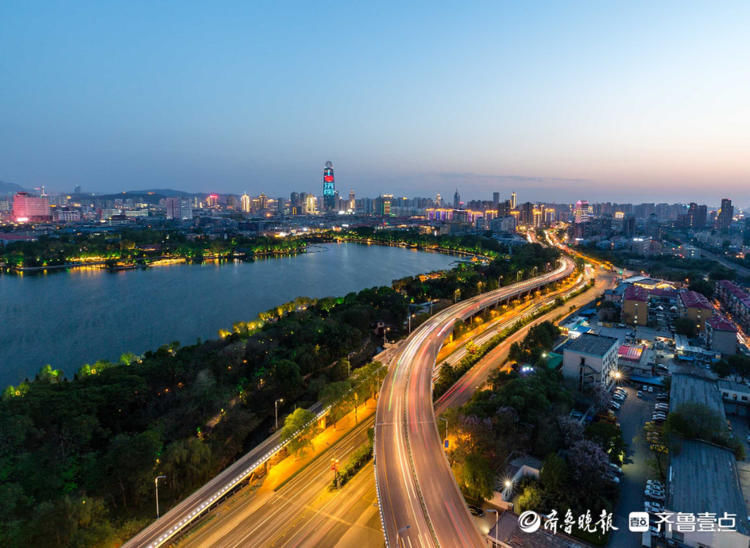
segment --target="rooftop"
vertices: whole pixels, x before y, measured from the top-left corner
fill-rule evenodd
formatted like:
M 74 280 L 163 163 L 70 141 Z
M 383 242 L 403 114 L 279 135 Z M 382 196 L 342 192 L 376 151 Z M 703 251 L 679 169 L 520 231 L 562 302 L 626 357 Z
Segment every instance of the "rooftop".
M 625 290 L 624 295 L 624 299 L 632 301 L 647 302 L 649 294 L 647 290 L 640 286 L 630 285 Z
M 680 297 L 684 306 L 687 308 L 696 308 L 707 309 L 711 310 L 714 308 L 703 294 L 692 291 L 685 291 L 680 293 Z
M 734 454 L 727 449 L 704 442 L 683 440 L 680 449 L 672 453 L 670 461 L 670 477 L 669 498 L 666 505 L 671 511 L 696 514 L 705 512 L 716 513 L 719 517 L 725 512 L 737 515 L 736 524 L 738 531 L 748 535 L 747 513 L 745 502 L 741 489 Z
M 729 321 L 723 316 L 717 314 L 708 319 L 706 323 L 714 330 L 719 331 L 737 332 L 737 328 Z
M 619 347 L 618 352 L 618 358 L 624 359 L 636 362 L 640 361 L 644 348 L 643 346 L 633 346 L 624 344 Z
M 674 373 L 672 377 L 670 395 L 670 411 L 673 411 L 684 403 L 698 403 L 703 404 L 716 411 L 725 419 L 724 409 L 721 394 L 715 381 L 694 376 L 690 374 Z
M 572 341 L 564 347 L 564 351 L 571 351 L 599 357 L 603 357 L 610 349 L 618 343 L 618 339 L 613 337 L 584 333 Z
M 750 393 L 750 387 L 744 384 L 726 380 L 720 379 L 717 384 L 720 390 L 731 390 L 740 393 Z

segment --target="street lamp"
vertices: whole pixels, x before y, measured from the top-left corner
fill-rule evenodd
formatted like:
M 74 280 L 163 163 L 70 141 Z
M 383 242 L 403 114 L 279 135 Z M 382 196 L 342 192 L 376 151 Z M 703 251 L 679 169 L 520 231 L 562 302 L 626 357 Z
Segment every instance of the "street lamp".
M 159 479 L 165 479 L 168 477 L 165 475 L 158 475 L 154 480 L 155 484 L 155 488 L 156 510 L 156 514 L 157 520 L 159 517 L 159 502 L 158 487 L 158 483 Z
M 276 399 L 274 404 L 275 408 L 275 430 L 278 430 L 278 404 L 284 402 L 284 398 L 278 398 L 280 399 Z
M 440 421 L 441 420 L 445 422 L 445 439 L 448 439 L 448 419 L 443 417 L 440 417 Z
M 498 539 L 498 532 L 499 518 L 500 514 L 498 510 L 496 509 L 489 508 L 485 511 L 495 513 L 497 517 L 496 522 L 494 527 L 495 529 L 495 533 L 494 537 L 495 545 L 499 544 Z M 506 483 L 510 483 L 510 482 L 506 480 Z
M 417 315 L 412 313 L 408 315 L 408 332 L 411 333 L 411 319 Z

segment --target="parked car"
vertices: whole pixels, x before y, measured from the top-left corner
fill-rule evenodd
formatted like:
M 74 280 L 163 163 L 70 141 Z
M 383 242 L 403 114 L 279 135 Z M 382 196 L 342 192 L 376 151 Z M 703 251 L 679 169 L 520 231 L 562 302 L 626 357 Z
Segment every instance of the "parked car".
M 654 392 L 654 387 L 652 386 L 648 386 L 647 388 L 648 392 Z
M 664 489 L 664 485 L 661 481 L 649 479 L 646 483 L 647 483 L 647 486 L 650 486 L 658 488 L 663 490 Z
M 668 401 L 669 397 L 666 393 L 661 393 L 656 396 L 656 400 L 659 401 Z
M 640 391 L 637 391 L 637 397 L 639 398 L 643 398 L 644 395 L 642 391 L 638 390 Z
M 658 403 L 654 406 L 655 409 L 660 410 L 668 411 L 669 410 L 669 406 L 668 404 Z
M 484 511 L 480 508 L 476 506 L 472 505 L 468 505 L 470 512 L 473 516 L 481 517 L 484 515 Z
M 609 463 L 610 466 L 613 471 L 619 475 L 622 475 L 623 472 L 621 467 L 614 463 Z

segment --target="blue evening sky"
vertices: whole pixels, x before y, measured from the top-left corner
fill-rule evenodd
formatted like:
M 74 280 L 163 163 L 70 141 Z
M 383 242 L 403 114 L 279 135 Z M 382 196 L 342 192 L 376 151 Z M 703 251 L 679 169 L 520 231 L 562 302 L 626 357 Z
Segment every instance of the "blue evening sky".
M 714 204 L 724 195 L 744 206 L 750 202 L 750 2 L 411 2 L 73 2 L 8 1 L 0 2 L 0 180 L 64 191 L 76 185 L 97 192 L 166 187 L 194 191 L 243 192 L 285 196 L 292 190 L 318 192 L 324 161 L 334 161 L 338 190 L 346 194 L 450 195 L 457 185 L 464 199 L 517 190 L 520 200 L 702 200 Z

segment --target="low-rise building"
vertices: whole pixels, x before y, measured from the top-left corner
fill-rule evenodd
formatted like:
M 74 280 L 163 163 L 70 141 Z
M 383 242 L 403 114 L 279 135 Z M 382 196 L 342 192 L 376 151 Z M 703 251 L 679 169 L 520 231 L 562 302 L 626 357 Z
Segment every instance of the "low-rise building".
M 725 413 L 730 414 L 744 416 L 748 416 L 748 407 L 750 404 L 750 389 L 747 385 L 727 380 L 722 379 L 717 382 L 724 404 Z
M 680 295 L 680 315 L 691 320 L 699 331 L 705 330 L 705 321 L 714 315 L 715 309 L 703 294 L 693 291 L 683 291 Z
M 651 352 L 645 345 L 637 345 L 621 344 L 618 349 L 618 368 L 629 376 L 633 375 L 644 376 L 651 376 L 653 372 L 653 368 L 651 362 Z
M 579 390 L 594 384 L 599 384 L 608 389 L 614 381 L 614 374 L 617 370 L 617 361 L 618 339 L 613 337 L 585 333 L 568 342 L 563 349 L 563 376 L 575 381 Z
M 745 290 L 733 282 L 728 280 L 722 280 L 716 283 L 716 294 L 723 304 L 730 312 L 734 320 L 746 331 L 750 331 L 750 294 Z
M 673 525 L 662 525 L 668 539 L 679 542 L 679 546 L 706 547 L 746 548 L 750 540 L 745 502 L 741 488 L 734 454 L 728 449 L 701 441 L 682 440 L 679 451 L 670 452 L 670 464 L 668 473 L 669 485 L 663 514 L 670 514 Z M 685 516 L 680 527 L 676 526 L 678 513 Z
M 723 355 L 736 355 L 738 343 L 737 336 L 738 329 L 723 316 L 717 314 L 706 320 L 706 341 L 708 346 L 713 350 L 719 352 Z
M 638 285 L 629 285 L 625 290 L 623 297 L 622 316 L 622 322 L 631 325 L 637 325 L 646 326 L 648 323 L 648 305 L 649 297 L 648 290 Z

